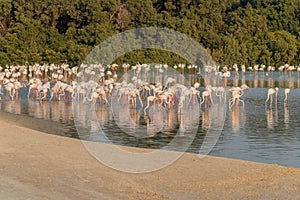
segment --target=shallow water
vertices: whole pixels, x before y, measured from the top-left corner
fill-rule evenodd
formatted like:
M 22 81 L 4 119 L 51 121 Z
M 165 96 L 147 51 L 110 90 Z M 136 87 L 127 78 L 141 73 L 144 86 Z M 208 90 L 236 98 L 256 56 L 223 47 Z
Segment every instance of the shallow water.
M 182 151 L 187 144 L 189 152 L 198 153 L 205 136 L 212 136 L 212 131 L 216 120 L 220 122 L 222 130 L 221 134 L 209 155 L 249 160 L 253 161 L 278 164 L 295 167 L 300 167 L 300 120 L 299 115 L 300 107 L 298 97 L 300 97 L 300 79 L 295 72 L 292 77 L 287 74 L 274 73 L 267 76 L 261 74 L 248 73 L 244 76 L 234 77 L 227 80 L 227 86 L 239 86 L 244 83 L 251 87 L 244 93 L 245 107 L 241 106 L 229 109 L 226 103 L 218 103 L 219 99 L 214 99 L 215 103 L 211 108 L 204 109 L 203 104 L 200 110 L 199 105 L 184 108 L 187 115 L 178 116 L 176 111 L 166 112 L 157 108 L 153 107 L 148 110 L 150 114 L 150 120 L 143 117 L 143 111 L 129 108 L 127 104 L 119 105 L 114 102 L 114 109 L 110 110 L 103 106 L 92 107 L 87 105 L 58 102 L 47 102 L 39 103 L 25 98 L 26 88 L 20 91 L 20 101 L 0 101 L 1 110 L 10 113 L 26 115 L 30 117 L 53 121 L 65 125 L 67 131 L 62 134 L 69 137 L 75 137 L 87 140 L 98 141 L 111 141 L 116 144 L 149 148 L 161 148 L 169 144 L 168 149 Z M 269 87 L 279 87 L 278 106 L 265 107 L 267 92 Z M 292 88 L 289 101 L 285 106 L 283 102 L 284 94 L 283 90 L 288 87 Z M 187 80 L 194 82 L 200 78 L 191 75 Z M 221 118 L 222 113 L 226 116 L 224 125 Z M 175 142 L 174 138 L 178 131 L 180 137 Z M 98 130 L 105 132 L 106 139 Z M 77 132 L 74 123 L 74 117 L 77 124 Z M 180 124 L 178 117 L 183 117 Z

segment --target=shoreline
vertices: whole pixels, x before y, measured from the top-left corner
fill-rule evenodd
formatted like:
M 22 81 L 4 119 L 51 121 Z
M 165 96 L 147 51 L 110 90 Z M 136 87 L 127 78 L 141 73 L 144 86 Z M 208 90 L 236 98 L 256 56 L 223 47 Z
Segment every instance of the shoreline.
M 75 124 L 65 123 L 33 117 L 26 114 L 17 114 L 11 113 L 0 109 L 0 121 L 17 124 L 19 126 L 27 128 L 49 134 L 54 135 L 70 138 L 76 139 L 80 141 L 82 140 L 87 142 L 91 140 L 84 140 L 78 136 Z M 240 157 L 234 157 L 219 155 L 213 155 L 209 154 L 210 156 L 220 158 L 225 158 L 237 160 L 247 161 L 266 164 L 272 164 L 291 168 L 300 169 L 299 167 L 283 163 L 267 162 L 254 160 L 244 159 Z M 153 150 L 157 150 L 157 148 L 153 148 L 141 146 L 132 145 L 128 144 L 121 144 L 116 142 L 114 145 L 121 146 L 121 148 L 125 147 L 132 148 Z M 185 152 L 190 154 L 199 155 L 199 149 L 193 150 L 187 149 Z M 178 153 L 183 151 L 177 150 L 171 150 Z
M 251 199 L 256 198 L 265 199 L 300 198 L 298 190 L 300 186 L 300 169 L 287 167 L 271 164 L 258 163 L 227 158 L 207 156 L 201 159 L 196 154 L 186 153 L 171 165 L 160 170 L 143 174 L 130 174 L 117 171 L 103 165 L 87 152 L 80 140 L 71 138 L 48 134 L 17 125 L 18 121 L 4 120 L 0 116 L 0 133 L 1 137 L 0 146 L 0 199 L 17 199 L 21 198 L 39 199 L 43 198 L 50 199 Z M 127 150 L 142 151 L 149 151 L 146 149 L 121 146 Z
M 76 127 L 66 126 L 68 125 L 64 124 L 50 120 L 41 119 L 29 116 L 30 115 L 22 114 L 15 114 L 0 110 L 0 121 L 3 121 L 9 123 L 14 123 L 19 126 L 23 127 L 49 134 L 54 135 L 62 136 L 71 138 L 75 138 L 79 139 L 78 135 L 72 135 L 68 134 L 68 132 L 67 128 L 72 128 L 76 129 Z

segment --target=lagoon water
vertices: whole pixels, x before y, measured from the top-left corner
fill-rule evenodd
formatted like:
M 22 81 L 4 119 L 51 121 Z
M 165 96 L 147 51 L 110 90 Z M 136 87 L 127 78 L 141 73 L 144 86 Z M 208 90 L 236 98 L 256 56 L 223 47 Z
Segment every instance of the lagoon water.
M 143 118 L 143 111 L 129 108 L 127 104 L 121 104 L 113 103 L 113 109 L 108 109 L 103 105 L 95 106 L 61 102 L 46 102 L 40 103 L 26 98 L 27 88 L 21 89 L 19 101 L 0 101 L 1 112 L 7 112 L 24 116 L 42 119 L 62 124 L 67 128 L 63 135 L 70 137 L 75 137 L 86 140 L 105 142 L 109 141 L 116 144 L 139 147 L 152 148 L 161 148 L 169 144 L 171 150 L 182 151 L 187 144 L 189 152 L 198 153 L 201 145 L 205 144 L 205 137 L 214 136 L 217 140 L 209 155 L 233 158 L 267 163 L 271 163 L 294 167 L 300 167 L 300 106 L 299 102 L 300 94 L 300 78 L 297 73 L 291 75 L 276 72 L 266 76 L 261 73 L 247 73 L 243 76 L 233 77 L 227 80 L 227 86 L 239 86 L 245 83 L 251 88 L 244 93 L 245 107 L 240 106 L 229 109 L 227 103 L 218 103 L 218 99 L 215 99 L 215 104 L 210 108 L 199 107 L 196 103 L 193 107 L 186 107 L 184 112 L 189 113 L 183 116 L 180 124 L 176 112 L 169 114 L 157 107 L 151 107 L 149 111 L 151 120 Z M 265 107 L 266 94 L 269 87 L 279 87 L 278 106 Z M 290 98 L 287 104 L 283 103 L 285 88 L 291 88 Z M 193 83 L 200 78 L 192 74 L 186 78 Z M 180 138 L 174 142 L 174 137 L 178 131 Z M 216 132 L 212 131 L 217 121 L 218 126 Z M 99 134 L 100 130 L 105 133 L 106 138 Z M 221 116 L 225 117 L 223 122 Z M 227 101 L 230 94 L 228 92 Z

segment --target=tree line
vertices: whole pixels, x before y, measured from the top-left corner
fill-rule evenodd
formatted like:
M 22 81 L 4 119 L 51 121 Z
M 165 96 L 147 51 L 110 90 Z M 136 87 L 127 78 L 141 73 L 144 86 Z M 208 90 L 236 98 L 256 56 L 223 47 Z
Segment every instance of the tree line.
M 79 65 L 94 47 L 106 39 L 118 33 L 140 27 L 156 27 L 173 29 L 189 36 L 202 45 L 213 58 L 216 63 L 222 65 L 243 64 L 249 66 L 260 64 L 279 66 L 285 64 L 298 65 L 300 60 L 300 0 L 283 1 L 279 0 L 145 0 L 72 0 L 68 1 L 62 0 L 1 0 L 0 5 L 0 63 L 3 67 L 7 64 L 58 63 L 67 62 L 72 65 Z M 128 53 L 120 57 L 116 62 L 141 63 L 157 62 L 171 64 L 187 62 L 182 58 L 170 52 L 154 49 L 144 49 Z

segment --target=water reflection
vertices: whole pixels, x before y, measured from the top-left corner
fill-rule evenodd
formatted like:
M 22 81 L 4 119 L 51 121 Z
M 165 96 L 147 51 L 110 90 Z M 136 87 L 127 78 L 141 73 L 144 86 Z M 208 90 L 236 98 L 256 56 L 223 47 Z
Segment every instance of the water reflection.
M 17 102 L 12 101 L 8 101 L 5 105 L 4 104 L 2 109 L 2 103 L 0 103 L 1 105 L 1 109 L 5 110 L 7 112 L 15 114 L 21 114 L 21 103 L 17 101 Z
M 60 102 L 54 102 L 48 103 L 49 102 L 41 103 L 31 100 L 25 101 L 9 101 L 3 102 L 3 110 L 15 114 L 26 114 L 32 117 L 46 120 L 50 120 L 55 122 L 59 122 L 67 124 L 73 122 L 72 111 L 72 107 L 70 103 Z M 11 109 L 14 108 L 14 110 Z
M 178 133 L 181 136 L 183 136 L 188 133 L 193 133 L 194 129 L 198 129 L 200 117 L 200 107 L 199 103 L 195 103 L 193 107 L 191 106 L 183 106 L 184 108 L 182 112 L 181 111 L 180 122 Z M 177 122 L 178 124 L 178 121 Z
M 236 78 L 238 77 L 232 77 L 227 79 L 226 81 L 226 85 L 229 86 L 238 86 L 244 84 L 246 84 L 252 88 L 272 88 L 276 87 L 283 88 L 300 88 L 300 82 L 299 77 L 297 73 L 290 75 L 282 73 L 275 72 L 270 74 L 267 76 L 262 72 L 254 73 L 250 72 L 246 72 L 244 75 L 240 73 L 239 79 Z
M 232 126 L 233 132 L 238 133 L 240 129 L 240 114 L 239 109 L 241 109 L 237 106 L 234 106 L 231 113 L 232 122 Z
M 177 113 L 176 114 L 176 110 L 175 112 L 167 112 L 166 121 L 165 119 L 164 126 L 164 130 L 167 132 L 171 132 L 171 131 L 176 129 L 177 127 L 178 129 L 178 123 L 179 117 Z
M 268 129 L 272 129 L 270 130 L 274 129 L 274 127 L 278 125 L 278 106 L 276 102 L 274 109 L 274 112 L 271 106 L 269 109 L 268 107 L 266 108 L 267 124 Z
M 204 132 L 208 130 L 209 128 L 210 130 L 211 122 L 211 109 L 205 109 L 202 114 L 202 129 Z
M 266 109 L 267 121 L 267 125 L 268 129 L 274 129 L 275 123 L 273 112 L 273 110 L 271 109 Z
M 289 128 L 290 115 L 289 114 L 289 108 L 285 103 L 284 108 L 284 122 L 285 128 Z

